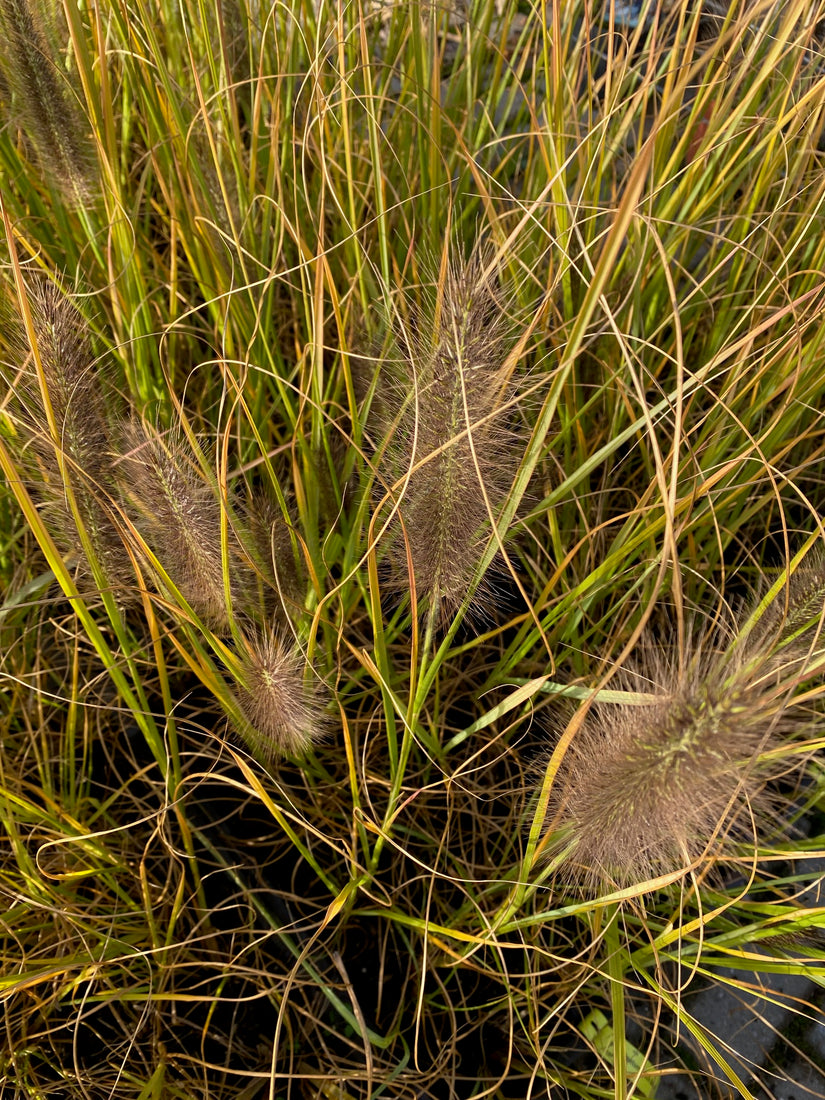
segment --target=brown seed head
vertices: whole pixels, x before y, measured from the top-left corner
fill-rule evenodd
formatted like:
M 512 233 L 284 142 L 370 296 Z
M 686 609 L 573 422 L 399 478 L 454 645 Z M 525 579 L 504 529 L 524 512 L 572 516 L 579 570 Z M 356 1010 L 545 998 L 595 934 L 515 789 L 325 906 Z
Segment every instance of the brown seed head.
M 305 674 L 307 670 L 306 661 L 299 650 L 274 633 L 268 633 L 247 640 L 247 652 L 244 656 L 243 673 L 244 684 L 238 695 L 238 704 L 250 728 L 241 731 L 258 754 L 266 759 L 280 754 L 299 755 L 322 736 L 324 727 L 324 710 L 318 689 L 314 684 L 308 687 Z
M 62 290 L 44 278 L 29 280 L 27 294 L 34 338 L 42 368 L 42 378 L 38 380 L 27 339 L 21 337 L 18 353 L 21 363 L 26 363 L 17 392 L 17 410 L 28 447 L 23 459 L 48 511 L 55 513 L 54 534 L 60 544 L 83 556 L 83 546 L 69 501 L 65 480 L 70 483 L 79 522 L 109 583 L 117 588 L 121 597 L 134 583 L 134 574 L 113 517 L 115 487 L 109 421 L 100 374 L 85 319 Z M 54 435 L 50 426 L 47 402 L 53 419 Z
M 108 425 L 98 372 L 86 321 L 65 294 L 54 283 L 44 279 L 31 279 L 27 287 L 29 306 L 48 396 L 62 449 L 88 476 L 93 477 L 108 469 L 110 453 Z M 30 422 L 44 440 L 39 444 L 45 458 L 47 450 L 48 426 L 43 397 L 35 381 L 32 368 L 24 399 Z
M 203 478 L 193 456 L 189 455 L 180 435 L 162 437 L 152 433 L 135 418 L 123 430 L 123 455 L 119 462 L 119 472 L 124 490 L 139 508 L 140 514 L 136 521 L 139 532 L 167 575 L 193 609 L 211 626 L 223 629 L 228 623 L 220 533 L 221 505 L 215 488 Z M 240 568 L 231 574 L 231 593 L 239 596 L 241 583 L 247 580 Z
M 407 543 L 419 598 L 437 618 L 445 619 L 461 605 L 476 574 L 490 537 L 490 512 L 496 515 L 503 505 L 523 454 L 523 443 L 512 427 L 512 410 L 503 408 L 514 393 L 503 367 L 514 342 L 512 327 L 494 277 L 487 271 L 489 253 L 478 247 L 468 262 L 456 262 L 449 266 L 439 296 L 422 312 L 412 331 L 398 333 L 394 356 L 383 364 L 376 407 L 381 408 L 387 444 L 378 467 L 385 484 L 390 483 L 404 524 L 394 524 L 388 554 L 392 586 L 402 593 L 409 585 Z M 483 609 L 485 590 L 479 585 L 475 610 Z
M 597 704 L 590 710 L 563 759 L 551 800 L 551 813 L 565 841 L 573 841 L 567 864 L 590 893 L 637 883 L 685 868 L 708 849 L 715 853 L 721 843 L 752 836 L 753 822 L 765 821 L 771 802 L 765 784 L 781 767 L 762 756 L 794 733 L 798 720 L 787 702 L 787 688 L 777 676 L 770 648 L 749 646 L 735 658 L 724 658 L 718 648 L 696 643 L 690 667 L 684 672 L 664 658 L 647 658 L 645 666 L 613 679 L 611 687 L 654 696 L 652 703 L 640 705 Z
M 287 521 L 279 504 L 267 494 L 259 491 L 249 496 L 243 510 L 243 518 L 250 548 L 266 586 L 264 597 L 265 610 L 268 617 L 288 618 L 302 606 L 306 583 L 302 560 L 296 559 L 290 532 L 295 520 Z M 288 514 L 292 513 L 293 499 L 289 495 L 285 501 Z
M 88 203 L 95 189 L 93 172 L 94 152 L 88 133 L 88 124 L 67 82 L 65 75 L 61 75 L 44 34 L 28 0 L 0 0 L 0 30 L 3 36 L 2 65 L 5 76 L 14 93 L 14 102 L 22 129 L 30 139 L 49 178 L 69 202 L 76 206 Z
M 795 652 L 807 648 L 815 631 L 822 630 L 822 621 L 825 610 L 825 553 L 814 549 L 788 577 L 785 585 L 765 610 L 755 628 L 755 634 L 768 645 L 771 641 L 778 647 L 779 658 L 788 647 Z

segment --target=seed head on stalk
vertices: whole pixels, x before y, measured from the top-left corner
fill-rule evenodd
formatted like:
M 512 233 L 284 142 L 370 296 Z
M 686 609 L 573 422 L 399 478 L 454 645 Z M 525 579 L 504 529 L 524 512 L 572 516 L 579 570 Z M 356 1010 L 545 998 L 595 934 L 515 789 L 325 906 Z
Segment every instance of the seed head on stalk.
M 715 855 L 746 839 L 755 839 L 773 815 L 778 796 L 770 781 L 804 764 L 804 754 L 788 758 L 773 752 L 798 737 L 806 721 L 801 709 L 793 705 L 793 689 L 806 672 L 787 650 L 783 659 L 777 659 L 777 632 L 758 628 L 737 647 L 721 637 L 702 639 L 694 633 L 688 640 L 688 658 L 680 662 L 671 648 L 648 642 L 640 648 L 645 657 L 636 667 L 619 673 L 609 686 L 628 693 L 628 704 L 595 703 L 565 753 L 551 794 L 550 811 L 561 843 L 569 846 L 562 866 L 592 894 L 684 870 L 706 853 Z
M 240 731 L 256 753 L 266 759 L 281 755 L 300 755 L 324 734 L 324 710 L 321 695 L 315 684 L 307 684 L 307 664 L 300 650 L 275 631 L 258 633 L 245 639 L 245 651 L 242 655 L 241 674 L 242 683 L 238 691 L 237 700 L 242 714 L 249 726 Z
M 25 288 L 32 329 L 27 337 L 20 336 L 18 354 L 20 362 L 15 388 L 15 404 L 25 448 L 21 459 L 48 514 L 53 515 L 52 531 L 58 543 L 85 562 L 81 528 L 107 581 L 122 597 L 129 587 L 134 587 L 134 572 L 113 517 L 116 491 L 110 424 L 97 357 L 93 350 L 87 322 L 65 292 L 53 282 L 44 278 L 29 278 Z M 75 508 L 71 507 L 69 489 Z
M 134 417 L 123 429 L 119 474 L 125 497 L 137 507 L 135 524 L 143 542 L 191 607 L 214 629 L 225 629 L 229 623 L 221 542 L 221 504 L 217 490 L 201 473 L 194 454 L 190 454 L 180 433 L 156 434 Z M 232 555 L 229 584 L 233 606 L 242 605 L 254 581 L 251 571 L 236 553 Z
M 0 32 L 3 36 L 3 48 L 0 52 L 1 69 L 13 93 L 13 106 L 22 129 L 30 140 L 49 179 L 71 205 L 82 206 L 90 201 L 95 190 L 93 167 L 95 157 L 87 123 L 65 75 L 59 69 L 37 14 L 29 0 L 0 0 Z
M 505 502 L 525 447 L 513 424 L 513 385 L 508 355 L 515 345 L 514 328 L 494 274 L 491 250 L 477 245 L 468 261 L 450 261 L 430 300 L 407 327 L 397 330 L 393 351 L 382 364 L 375 407 L 381 410 L 382 430 L 386 443 L 379 457 L 379 472 L 402 519 L 391 527 L 388 560 L 391 587 L 400 594 L 409 589 L 411 560 L 417 596 L 433 621 L 446 620 L 457 611 L 475 580 L 473 609 L 482 612 L 492 596 L 493 584 L 476 576 L 490 539 L 490 517 L 498 514 Z

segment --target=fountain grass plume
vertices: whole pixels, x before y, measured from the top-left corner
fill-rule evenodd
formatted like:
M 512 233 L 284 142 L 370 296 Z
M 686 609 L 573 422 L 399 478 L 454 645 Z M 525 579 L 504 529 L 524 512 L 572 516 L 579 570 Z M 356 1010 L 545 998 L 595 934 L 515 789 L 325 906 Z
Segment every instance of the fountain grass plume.
M 54 283 L 44 278 L 36 278 L 27 283 L 27 293 L 33 328 L 49 401 L 64 452 L 90 476 L 100 474 L 107 465 L 108 425 L 86 321 L 64 292 Z M 48 431 L 43 394 L 36 394 L 34 384 L 27 386 L 28 408 L 32 423 L 44 429 L 40 437 Z M 41 444 L 44 460 L 49 451 Z
M 249 495 L 242 515 L 251 552 L 259 566 L 258 571 L 264 580 L 266 589 L 262 603 L 268 618 L 277 617 L 289 619 L 301 608 L 305 594 L 306 576 L 302 561 L 292 541 L 291 530 L 295 525 L 292 494 L 288 492 L 284 495 L 284 505 L 288 518 L 278 503 L 267 492 L 257 491 Z
M 683 870 L 706 854 L 715 856 L 743 840 L 757 839 L 775 809 L 777 794 L 769 787 L 772 779 L 804 764 L 804 755 L 788 758 L 770 752 L 795 738 L 804 724 L 800 708 L 793 707 L 792 692 L 805 671 L 788 651 L 781 663 L 776 660 L 776 635 L 759 630 L 738 646 L 723 646 L 724 638 L 688 638 L 687 659 L 681 662 L 666 648 L 650 642 L 642 647 L 645 657 L 636 668 L 620 672 L 610 686 L 637 695 L 626 704 L 596 703 L 565 753 L 549 804 L 561 846 L 568 844 L 565 871 L 593 894 Z
M 787 659 L 785 652 L 790 645 L 792 655 L 799 659 L 808 648 L 813 634 L 818 629 L 822 630 L 822 621 L 825 614 L 825 553 L 818 549 L 810 552 L 794 571 L 788 575 L 786 583 L 765 609 L 754 628 L 758 637 L 764 639 L 764 644 L 769 644 L 772 639 L 776 647 L 776 660 Z
M 391 529 L 388 559 L 391 586 L 399 594 L 409 590 L 408 551 L 420 604 L 435 621 L 446 620 L 458 609 L 474 581 L 490 537 L 490 515 L 497 515 L 505 501 L 521 460 L 524 444 L 512 425 L 512 380 L 504 365 L 515 341 L 507 304 L 491 269 L 491 250 L 477 246 L 468 261 L 450 261 L 430 300 L 407 326 L 396 329 L 393 351 L 382 364 L 375 407 L 379 409 L 386 441 L 378 468 L 404 523 L 396 522 Z M 483 612 L 493 592 L 489 574 L 477 586 L 471 610 Z
M 42 372 L 39 380 L 33 365 L 22 370 L 16 392 L 22 436 L 27 445 L 24 463 L 48 512 L 55 514 L 54 533 L 59 543 L 83 560 L 81 526 L 106 580 L 122 594 L 134 583 L 134 573 L 113 517 L 113 499 L 116 489 L 113 473 L 113 452 L 107 407 L 86 320 L 60 287 L 45 278 L 30 279 L 26 289 L 33 335 Z M 21 335 L 18 354 L 23 362 L 35 351 Z M 64 478 L 69 480 L 76 510 L 71 509 Z
M 307 681 L 308 666 L 300 650 L 275 630 L 261 633 L 244 639 L 245 652 L 241 653 L 241 684 L 236 700 L 247 725 L 239 730 L 255 753 L 264 760 L 281 755 L 300 755 L 322 736 L 324 731 L 324 709 L 322 695 L 317 685 Z
M 66 76 L 61 74 L 31 4 L 26 0 L 0 0 L 0 27 L 4 43 L 0 58 L 5 77 L 14 94 L 13 105 L 22 128 L 31 141 L 46 175 L 72 205 L 81 206 L 89 202 L 94 192 L 93 175 L 94 151 L 88 132 L 88 124 L 67 82 Z
M 227 629 L 229 621 L 221 541 L 221 505 L 216 488 L 205 479 L 179 433 L 155 434 L 135 417 L 123 427 L 119 472 L 125 493 L 137 507 L 136 527 L 142 539 L 166 575 L 194 611 L 213 629 Z M 238 548 L 232 539 L 230 560 L 229 592 L 234 610 L 243 603 L 253 580 L 251 569 L 241 559 Z M 156 576 L 159 587 L 164 588 L 164 581 Z M 149 561 L 150 571 L 157 573 L 153 563 Z

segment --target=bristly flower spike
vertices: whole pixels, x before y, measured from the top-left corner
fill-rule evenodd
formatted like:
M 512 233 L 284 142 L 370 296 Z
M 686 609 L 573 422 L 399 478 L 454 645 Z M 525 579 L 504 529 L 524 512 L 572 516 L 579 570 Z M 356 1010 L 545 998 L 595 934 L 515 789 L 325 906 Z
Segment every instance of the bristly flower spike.
M 792 651 L 791 656 L 801 657 L 798 650 L 807 651 L 813 634 L 824 629 L 823 618 L 825 614 L 825 552 L 814 548 L 787 577 L 786 582 L 764 610 L 754 627 L 754 633 L 767 644 L 774 643 L 777 649 L 777 659 L 788 659 L 787 649 Z
M 92 167 L 94 156 L 84 116 L 59 72 L 46 39 L 28 0 L 0 0 L 0 31 L 3 35 L 3 71 L 15 95 L 15 102 L 22 127 L 33 143 L 40 161 L 54 185 L 62 190 L 66 199 L 74 206 L 81 206 L 89 202 L 94 189 Z
M 216 490 L 199 472 L 194 455 L 189 454 L 178 434 L 161 437 L 150 432 L 142 422 L 134 419 L 124 427 L 119 472 L 125 493 L 140 509 L 135 527 L 165 573 L 194 611 L 213 629 L 225 629 L 229 623 L 221 545 L 221 506 Z M 239 562 L 234 562 L 230 574 L 230 593 L 234 600 L 242 597 L 246 573 Z
M 240 674 L 241 685 L 236 698 L 242 714 L 249 726 L 240 731 L 257 755 L 267 760 L 279 755 L 299 756 L 322 736 L 324 731 L 324 709 L 320 692 L 316 685 L 306 683 L 307 663 L 297 646 L 291 645 L 276 632 L 267 632 L 245 639 L 245 651 L 242 655 Z
M 35 382 L 33 368 L 24 373 L 17 397 L 22 424 L 31 439 L 31 452 L 35 455 L 41 497 L 60 518 L 55 533 L 64 545 L 83 556 L 83 539 L 69 534 L 81 527 L 108 584 L 118 588 L 120 596 L 134 583 L 134 572 L 113 518 L 113 496 L 116 492 L 108 414 L 87 323 L 65 293 L 52 282 L 42 278 L 30 280 L 26 288 L 31 327 L 31 340 L 35 345 L 42 376 Z M 64 477 L 68 480 L 76 509 L 75 515 L 69 505 Z M 20 350 L 23 356 L 34 350 L 24 345 Z
M 663 875 L 676 875 L 705 855 L 716 855 L 728 844 L 746 839 L 769 818 L 776 796 L 767 787 L 771 779 L 788 771 L 788 760 L 769 753 L 796 736 L 805 722 L 789 700 L 801 670 L 775 660 L 775 641 L 762 631 L 737 649 L 725 648 L 722 640 L 687 639 L 691 657 L 686 666 L 651 641 L 642 648 L 647 657 L 635 670 L 621 672 L 610 686 L 648 699 L 625 704 L 594 704 L 564 755 L 551 795 L 550 814 L 558 830 L 559 848 L 569 844 L 562 870 L 592 893 L 638 884 Z M 801 767 L 805 757 L 794 757 L 790 767 Z
M 515 343 L 513 327 L 495 277 L 492 250 L 477 245 L 468 261 L 449 262 L 432 299 L 406 328 L 396 332 L 393 354 L 382 363 L 376 406 L 382 410 L 385 444 L 378 468 L 403 521 L 392 527 L 388 557 L 392 588 L 402 593 L 410 583 L 408 560 L 412 562 L 416 592 L 432 621 L 448 619 L 460 606 L 475 581 L 474 610 L 483 611 L 487 593 L 477 574 L 490 539 L 490 518 L 501 511 L 523 455 L 523 443 L 513 427 L 512 399 L 514 392 L 506 360 Z

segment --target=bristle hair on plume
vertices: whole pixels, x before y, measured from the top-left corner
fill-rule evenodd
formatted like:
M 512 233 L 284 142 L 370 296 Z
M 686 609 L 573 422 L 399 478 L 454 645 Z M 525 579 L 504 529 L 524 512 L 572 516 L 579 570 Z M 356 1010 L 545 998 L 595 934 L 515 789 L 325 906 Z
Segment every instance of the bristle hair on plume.
M 300 557 L 297 559 L 290 532 L 295 522 L 292 516 L 294 502 L 290 494 L 285 495 L 284 504 L 288 520 L 279 504 L 266 493 L 259 491 L 249 495 L 243 509 L 243 520 L 251 553 L 257 563 L 266 588 L 263 603 L 267 617 L 291 618 L 291 613 L 301 608 L 306 580 Z
M 788 575 L 785 584 L 765 609 L 755 626 L 754 633 L 768 645 L 771 639 L 776 643 L 780 660 L 789 646 L 795 650 L 806 649 L 814 632 L 825 630 L 823 619 L 825 612 L 825 553 L 820 549 L 813 549 Z
M 690 658 L 686 664 L 655 643 L 643 646 L 644 663 L 612 678 L 610 688 L 647 695 L 649 701 L 636 704 L 595 703 L 564 754 L 552 791 L 549 811 L 559 843 L 552 851 L 570 845 L 559 872 L 596 894 L 685 870 L 704 855 L 715 856 L 737 842 L 753 838 L 769 818 L 777 796 L 767 786 L 773 777 L 803 763 L 798 757 L 769 764 L 764 754 L 797 735 L 804 720 L 788 701 L 790 685 L 776 672 L 772 647 L 761 640 L 746 644 L 735 656 L 725 655 L 722 638 L 703 640 L 695 636 L 689 640 Z
M 58 543 L 78 554 L 83 562 L 83 546 L 75 520 L 81 525 L 106 580 L 123 595 L 126 586 L 134 586 L 134 573 L 113 517 L 113 498 L 116 494 L 110 424 L 98 363 L 93 349 L 86 320 L 61 288 L 45 277 L 27 279 L 26 292 L 33 337 L 43 375 L 38 379 L 31 347 L 21 328 L 19 355 L 24 366 L 19 375 L 15 406 L 28 447 L 22 459 L 25 466 L 31 454 L 37 464 L 29 472 L 48 511 L 56 514 L 53 532 Z M 68 479 L 78 514 L 71 512 L 64 479 Z M 47 400 L 57 439 L 52 436 Z
M 391 350 L 381 365 L 375 405 L 383 421 L 377 434 L 386 440 L 377 465 L 383 488 L 402 517 L 390 528 L 387 558 L 391 587 L 400 594 L 409 588 L 408 551 L 420 604 L 436 622 L 448 619 L 462 604 L 477 573 L 490 537 L 490 515 L 497 516 L 504 504 L 523 454 L 523 442 L 513 426 L 514 386 L 504 367 L 515 343 L 514 328 L 495 275 L 492 249 L 476 245 L 468 261 L 452 259 L 438 284 L 430 288 L 429 299 L 406 327 L 397 326 Z M 492 587 L 479 582 L 471 611 L 483 612 Z
M 202 475 L 196 460 L 179 432 L 156 434 L 135 417 L 123 427 L 119 473 L 126 495 L 137 508 L 135 525 L 142 539 L 172 583 L 195 612 L 213 629 L 224 629 L 229 625 L 221 544 L 221 505 L 216 488 Z M 230 573 L 230 594 L 234 604 L 246 597 L 250 570 L 234 559 Z
M 92 477 L 106 466 L 106 446 L 108 442 L 107 419 L 87 323 L 66 293 L 46 277 L 30 277 L 26 284 L 26 295 L 46 389 L 56 425 L 65 453 L 74 460 Z M 33 365 L 26 377 L 24 398 L 30 423 L 35 427 L 48 431 L 43 393 L 39 389 Z
M 22 129 L 30 139 L 49 178 L 69 202 L 77 206 L 87 203 L 93 194 L 93 149 L 87 130 L 86 120 L 66 81 L 59 71 L 30 0 L 0 0 L 0 31 L 3 36 L 3 49 L 0 56 L 5 77 L 14 93 L 14 103 Z
M 239 730 L 256 754 L 265 760 L 280 755 L 300 756 L 324 733 L 324 707 L 321 693 L 316 683 L 307 682 L 308 665 L 299 648 L 274 630 L 245 639 L 246 652 L 242 654 L 240 689 L 237 694 L 237 702 L 246 724 Z

